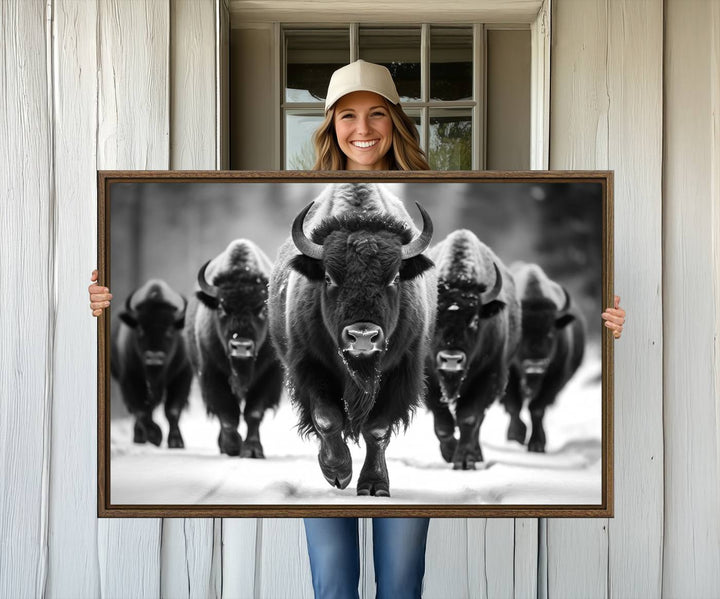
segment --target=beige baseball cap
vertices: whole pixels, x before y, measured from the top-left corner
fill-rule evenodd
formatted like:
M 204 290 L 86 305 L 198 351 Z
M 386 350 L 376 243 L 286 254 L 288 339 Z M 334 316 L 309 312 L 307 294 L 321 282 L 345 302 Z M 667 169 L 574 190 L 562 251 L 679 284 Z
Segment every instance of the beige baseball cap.
M 337 70 L 332 74 L 327 93 L 325 104 L 325 112 L 329 110 L 335 102 L 345 95 L 355 91 L 370 91 L 381 95 L 393 104 L 398 104 L 399 96 L 389 70 L 385 66 L 367 62 L 363 60 L 357 60 Z

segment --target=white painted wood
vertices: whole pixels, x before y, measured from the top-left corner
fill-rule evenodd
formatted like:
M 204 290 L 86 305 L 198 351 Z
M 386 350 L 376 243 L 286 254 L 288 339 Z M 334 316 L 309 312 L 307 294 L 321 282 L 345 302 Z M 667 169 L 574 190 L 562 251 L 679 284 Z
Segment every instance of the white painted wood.
M 607 84 L 608 25 L 606 0 L 575 2 L 571 0 L 555 0 L 552 5 L 553 29 L 551 80 L 550 169 L 606 169 L 608 165 L 608 121 L 609 99 Z M 607 537 L 607 519 L 548 519 L 547 524 L 546 553 L 542 561 L 547 563 L 547 572 L 538 574 L 547 581 L 547 596 L 555 598 L 591 597 L 605 597 L 607 593 L 608 554 Z
M 99 567 L 97 553 L 97 420 L 96 405 L 97 399 L 96 366 L 97 322 L 89 314 L 87 294 L 88 276 L 96 264 L 96 187 L 97 61 L 97 10 L 95 5 L 79 0 L 56 0 L 53 7 L 54 137 L 56 212 L 55 221 L 56 309 L 57 321 L 54 357 L 50 499 L 51 503 L 48 540 L 49 572 L 46 593 L 47 598 L 96 597 L 100 595 Z
M 215 11 L 214 0 L 170 0 L 170 168 L 192 170 L 211 169 L 216 166 L 216 92 Z M 221 557 L 213 552 L 215 540 L 213 519 L 165 519 L 163 523 L 161 571 L 161 595 L 168 598 L 193 597 L 201 598 L 214 596 L 216 584 L 221 585 Z
M 537 597 L 538 583 L 538 560 L 539 542 L 538 519 L 520 518 L 514 520 L 514 579 L 513 598 L 518 599 L 533 599 Z
M 615 495 L 615 518 L 608 521 L 610 555 L 608 580 L 610 597 L 660 597 L 662 590 L 663 490 L 662 379 L 659 375 L 663 367 L 662 296 L 662 178 L 663 108 L 662 104 L 663 0 L 614 0 L 608 4 L 608 69 L 609 125 L 608 166 L 614 171 L 615 275 L 614 288 L 628 314 L 628 328 L 619 342 L 615 343 L 614 475 Z
M 0 586 L 0 597 L 41 597 L 45 584 L 48 501 L 47 488 L 49 439 L 48 433 L 53 367 L 54 318 L 53 225 L 55 197 L 51 182 L 52 157 L 51 116 L 48 112 L 50 83 L 47 76 L 45 1 L 37 0 L 30 2 L 3 2 L 0 8 L 0 64 L 4 65 L 0 84 L 0 232 L 0 378 Z
M 467 519 L 468 537 L 467 562 L 468 576 L 468 587 L 470 591 L 470 597 L 475 597 L 483 599 L 508 598 L 513 598 L 514 572 L 514 519 L 494 519 Z
M 255 582 L 255 596 L 293 599 L 312 599 L 313 595 L 311 574 L 304 527 L 302 519 L 268 519 L 258 519 L 259 541 L 259 552 L 256 559 Z
M 549 161 L 550 89 L 551 0 L 544 0 L 538 13 L 531 27 L 531 88 L 530 92 L 531 108 L 531 138 L 530 169 L 547 170 Z
M 476 596 L 468 585 L 468 568 L 479 568 L 481 564 L 470 564 L 468 558 L 468 520 L 463 518 L 438 518 L 430 520 L 426 553 L 426 569 L 423 590 L 423 599 L 446 599 L 451 588 L 455 599 L 466 599 Z
M 171 0 L 170 9 L 171 22 L 170 37 L 170 112 L 171 124 L 170 147 L 170 169 L 193 169 L 204 170 L 216 168 L 216 124 L 218 119 L 216 102 L 217 88 L 215 29 L 215 0 Z
M 217 127 L 216 143 L 217 153 L 216 167 L 222 169 L 230 169 L 230 107 L 229 103 L 230 89 L 230 16 L 227 0 L 215 0 L 216 42 L 216 83 L 217 95 L 216 99 Z
M 260 597 L 256 585 L 256 575 L 260 573 L 260 561 L 259 547 L 261 539 L 257 536 L 260 519 L 249 518 L 245 519 L 224 519 L 222 529 L 222 563 L 223 567 L 222 586 L 222 599 L 235 599 L 255 597 Z
M 665 328 L 664 414 L 665 430 L 665 540 L 663 560 L 663 594 L 668 597 L 717 597 L 720 593 L 720 486 L 718 482 L 720 474 L 720 389 L 718 383 L 717 335 L 718 331 L 718 230 L 712 227 L 717 224 L 718 184 L 718 147 L 720 143 L 718 124 L 718 64 L 720 37 L 720 12 L 713 2 L 682 2 L 666 1 L 665 102 L 664 244 L 665 274 L 663 285 Z
M 168 68 L 170 18 L 168 2 L 125 2 L 121 0 L 99 0 L 98 7 L 99 46 L 100 67 L 99 75 L 97 164 L 99 169 L 167 169 L 169 165 L 169 76 Z M 102 597 L 155 597 L 160 596 L 162 523 L 160 519 L 104 519 L 99 521 L 98 544 Z M 107 273 L 101 273 L 102 281 Z
M 285 23 L 306 22 L 344 22 L 353 21 L 377 23 L 431 22 L 436 23 L 474 22 L 499 23 L 531 23 L 539 11 L 542 0 L 450 0 L 440 3 L 430 3 L 423 0 L 396 0 L 392 1 L 353 0 L 344 2 L 340 11 L 335 0 L 230 0 L 230 12 L 233 24 L 244 22 L 268 22 L 277 21 Z

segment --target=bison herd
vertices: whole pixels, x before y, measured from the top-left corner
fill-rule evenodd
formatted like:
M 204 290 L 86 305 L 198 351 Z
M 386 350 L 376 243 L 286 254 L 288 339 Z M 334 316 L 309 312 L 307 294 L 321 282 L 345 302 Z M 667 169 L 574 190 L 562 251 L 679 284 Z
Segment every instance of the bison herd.
M 162 433 L 151 414 L 162 402 L 169 425 L 168 448 L 184 447 L 177 421 L 188 400 L 192 378 L 196 376 L 206 409 L 220 420 L 219 451 L 232 456 L 264 458 L 259 431 L 265 411 L 278 406 L 284 384 L 297 411 L 299 433 L 318 437 L 320 470 L 330 485 L 344 489 L 352 479 L 352 461 L 347 441 L 365 440 L 366 456 L 357 484 L 357 495 L 390 496 L 385 451 L 394 432 L 406 428 L 415 409 L 423 404 L 432 412 L 441 455 L 454 469 L 469 470 L 484 461 L 479 439 L 485 412 L 495 400 L 502 403 L 510 416 L 507 438 L 525 444 L 528 430 L 519 415 L 525 402 L 532 417 L 528 451 L 545 451 L 544 412 L 583 361 L 585 324 L 566 290 L 535 264 L 517 263 L 508 268 L 492 250 L 468 230 L 457 230 L 430 248 L 433 226 L 430 215 L 418 204 L 423 226 L 418 231 L 402 202 L 381 186 L 369 184 L 331 184 L 295 218 L 289 237 L 280 248 L 274 265 L 254 242 L 240 238 L 198 269 L 196 295 L 188 302 L 162 280 L 152 279 L 129 295 L 112 333 L 111 371 L 120 386 L 124 403 L 135 419 L 134 442 L 161 445 Z M 248 429 L 244 440 L 238 431 L 241 411 Z

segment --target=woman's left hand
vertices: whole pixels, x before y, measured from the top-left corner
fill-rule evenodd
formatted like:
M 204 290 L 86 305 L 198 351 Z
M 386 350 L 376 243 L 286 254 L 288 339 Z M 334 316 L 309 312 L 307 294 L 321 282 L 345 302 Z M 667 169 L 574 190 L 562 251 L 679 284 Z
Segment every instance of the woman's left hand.
M 620 296 L 614 296 L 614 308 L 608 308 L 602 313 L 601 317 L 605 320 L 604 325 L 612 331 L 615 339 L 619 339 L 622 333 L 626 315 L 625 310 L 620 307 Z

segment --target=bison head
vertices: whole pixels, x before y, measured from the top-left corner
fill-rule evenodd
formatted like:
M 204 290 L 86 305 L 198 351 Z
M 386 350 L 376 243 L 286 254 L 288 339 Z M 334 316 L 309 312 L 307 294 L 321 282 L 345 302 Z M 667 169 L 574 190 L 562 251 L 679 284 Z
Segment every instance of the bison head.
M 563 287 L 564 305 L 559 309 L 554 301 L 544 296 L 525 298 L 521 300 L 522 312 L 522 339 L 518 354 L 522 369 L 528 384 L 532 385 L 534 381 L 541 379 L 545 373 L 556 352 L 558 333 L 575 319 L 574 315 L 569 312 L 571 301 L 568 293 Z
M 493 262 L 495 278 L 491 285 L 485 285 L 472 280 L 461 278 L 452 281 L 442 280 L 438 282 L 438 314 L 433 345 L 435 364 L 442 392 L 443 401 L 448 402 L 456 400 L 459 394 L 461 386 L 467 374 L 469 365 L 475 360 L 482 334 L 488 320 L 497 314 L 505 307 L 505 303 L 498 298 L 502 288 L 502 275 L 498 267 Z
M 365 393 L 374 397 L 379 381 L 382 361 L 398 324 L 402 301 L 409 301 L 403 294 L 404 283 L 417 277 L 433 266 L 433 262 L 421 253 L 428 247 L 432 234 L 432 222 L 426 211 L 418 204 L 423 220 L 423 231 L 415 239 L 409 226 L 387 214 L 346 214 L 325 219 L 309 238 L 303 233 L 303 223 L 312 203 L 295 218 L 292 229 L 293 242 L 301 253 L 290 262 L 292 268 L 318 285 L 323 323 L 339 354 L 349 376 Z
M 149 285 L 135 291 L 127 297 L 124 310 L 119 316 L 120 320 L 134 330 L 135 353 L 139 355 L 149 377 L 158 376 L 162 373 L 170 357 L 175 353 L 177 346 L 181 342 L 180 333 L 184 325 L 186 300 L 177 294 L 170 294 L 159 285 Z
M 267 316 L 268 281 L 266 277 L 247 266 L 241 266 L 216 274 L 211 285 L 204 276 L 209 261 L 199 269 L 197 280 L 200 288 L 196 293 L 199 300 L 214 313 L 213 321 L 217 338 L 221 340 L 233 374 L 233 386 L 237 385 L 241 389 L 246 389 L 251 379 L 257 355 L 267 336 L 268 329 Z

